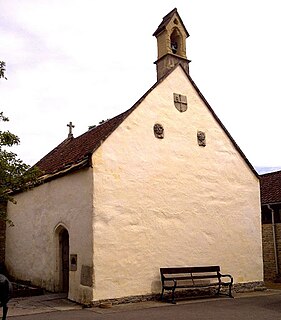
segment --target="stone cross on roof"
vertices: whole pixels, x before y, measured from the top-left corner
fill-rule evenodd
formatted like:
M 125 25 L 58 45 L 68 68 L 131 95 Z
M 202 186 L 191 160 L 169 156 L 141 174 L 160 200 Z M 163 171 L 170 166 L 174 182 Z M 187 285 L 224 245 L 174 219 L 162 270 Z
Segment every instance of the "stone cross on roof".
M 72 128 L 76 127 L 71 123 L 73 122 L 68 122 L 70 123 L 66 125 L 70 128 L 69 129 L 68 138 L 72 138 L 73 136 L 72 132 Z

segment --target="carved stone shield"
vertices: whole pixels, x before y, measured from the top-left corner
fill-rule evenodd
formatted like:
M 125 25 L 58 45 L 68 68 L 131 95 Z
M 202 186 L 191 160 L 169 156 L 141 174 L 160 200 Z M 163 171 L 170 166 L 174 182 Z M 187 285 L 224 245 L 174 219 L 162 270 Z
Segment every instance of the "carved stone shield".
M 176 108 L 179 112 L 185 112 L 187 109 L 187 98 L 186 96 L 179 94 L 175 93 L 173 94 L 174 96 L 174 104 Z

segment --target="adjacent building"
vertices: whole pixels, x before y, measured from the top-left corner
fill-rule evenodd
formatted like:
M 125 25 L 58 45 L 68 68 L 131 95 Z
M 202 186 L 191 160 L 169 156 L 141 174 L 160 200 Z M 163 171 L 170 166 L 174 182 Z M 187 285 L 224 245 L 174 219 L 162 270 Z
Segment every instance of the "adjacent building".
M 279 171 L 261 175 L 260 179 L 261 187 L 262 228 L 263 244 L 264 275 L 264 279 L 267 281 L 280 281 L 281 279 L 281 231 L 281 171 Z

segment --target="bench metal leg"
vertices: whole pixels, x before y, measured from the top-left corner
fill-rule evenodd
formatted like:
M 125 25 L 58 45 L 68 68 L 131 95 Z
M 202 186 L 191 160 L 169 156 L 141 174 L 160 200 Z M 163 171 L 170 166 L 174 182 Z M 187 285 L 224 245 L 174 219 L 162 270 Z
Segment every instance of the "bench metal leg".
M 219 295 L 220 295 L 221 284 L 220 283 L 216 294 Z
M 175 291 L 175 286 L 172 290 L 172 304 L 176 304 L 175 297 L 175 293 L 174 295 Z
M 176 304 L 175 299 L 175 290 L 177 285 L 177 281 L 174 279 L 173 278 L 174 285 L 172 289 L 172 303 L 175 304 Z
M 6 320 L 7 312 L 8 312 L 8 308 L 7 304 L 3 304 L 3 315 L 2 320 Z
M 234 298 L 232 294 L 232 284 L 230 284 L 229 287 L 229 296 L 230 298 Z
M 234 298 L 234 296 L 232 294 L 232 284 L 229 284 L 228 287 L 228 293 L 222 293 L 220 292 L 221 286 L 219 285 L 216 295 L 225 295 L 231 297 L 229 298 Z
M 161 298 L 160 296 L 161 301 L 163 301 L 164 289 L 162 286 Z

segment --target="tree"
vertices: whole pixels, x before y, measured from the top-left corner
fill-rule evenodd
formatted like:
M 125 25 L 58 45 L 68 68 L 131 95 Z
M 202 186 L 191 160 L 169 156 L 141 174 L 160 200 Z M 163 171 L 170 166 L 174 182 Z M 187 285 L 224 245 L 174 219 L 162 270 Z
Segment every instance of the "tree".
M 5 66 L 6 68 L 5 62 L 1 61 L 0 62 L 0 78 L 3 78 L 7 80 L 7 78 L 5 76 L 5 70 L 6 72 Z
M 39 169 L 35 167 L 31 167 L 18 158 L 16 154 L 7 150 L 11 147 L 19 144 L 20 140 L 18 136 L 8 131 L 0 131 L 0 219 L 7 221 L 11 224 L 13 223 L 7 218 L 7 214 L 5 208 L 8 201 L 15 203 L 16 202 L 13 196 L 14 192 L 20 191 L 24 191 L 35 186 L 38 182 L 38 178 L 40 174 Z M 5 76 L 5 63 L 0 60 L 0 78 L 8 79 Z M 10 120 L 0 111 L 0 122 L 6 122 Z

